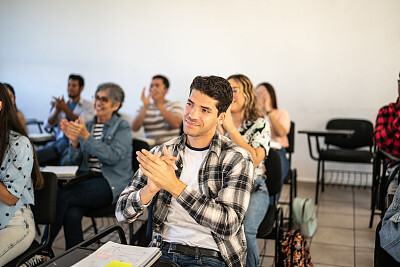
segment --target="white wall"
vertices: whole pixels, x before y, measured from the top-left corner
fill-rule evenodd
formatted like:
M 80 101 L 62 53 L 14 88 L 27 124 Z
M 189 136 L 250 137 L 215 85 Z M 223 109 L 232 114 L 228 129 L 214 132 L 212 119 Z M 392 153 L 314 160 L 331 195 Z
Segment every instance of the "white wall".
M 28 118 L 45 118 L 49 109 L 49 102 L 52 96 L 59 96 L 66 93 L 67 76 L 71 73 L 80 73 L 85 77 L 86 85 L 83 97 L 90 98 L 99 82 L 115 81 L 125 89 L 127 97 L 122 111 L 132 117 L 140 104 L 140 90 L 149 85 L 151 76 L 158 73 L 166 74 L 171 80 L 170 99 L 177 99 L 185 103 L 190 83 L 194 76 L 214 74 L 226 77 L 231 74 L 242 73 L 250 77 L 255 84 L 264 81 L 270 81 L 277 89 L 279 106 L 288 110 L 298 129 L 323 128 L 328 119 L 334 117 L 359 117 L 373 121 L 380 106 L 396 99 L 397 93 L 397 76 L 400 69 L 400 0 L 251 0 L 247 1 L 223 0 L 218 1 L 204 0 L 181 1 L 177 0 L 118 1 L 98 0 L 85 1 L 23 0 L 1 0 L 0 5 L 0 80 L 11 83 L 17 91 L 17 105 Z M 305 136 L 296 134 L 295 164 L 301 177 L 315 177 L 316 164 L 309 158 Z

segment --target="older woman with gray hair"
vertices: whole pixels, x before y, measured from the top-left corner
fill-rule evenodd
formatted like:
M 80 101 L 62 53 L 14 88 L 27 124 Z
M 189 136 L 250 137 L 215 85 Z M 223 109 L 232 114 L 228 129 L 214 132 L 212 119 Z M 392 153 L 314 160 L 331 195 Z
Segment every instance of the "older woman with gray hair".
M 58 190 L 57 201 L 57 218 L 52 230 L 50 242 L 52 242 L 60 230 L 64 226 L 66 250 L 83 241 L 83 235 L 81 223 L 83 217 L 89 209 L 102 207 L 116 202 L 120 194 L 132 177 L 132 137 L 129 123 L 120 117 L 117 113 L 121 106 L 124 99 L 124 92 L 119 85 L 112 83 L 99 84 L 95 94 L 94 104 L 95 118 L 85 124 L 81 118 L 75 121 L 62 120 L 60 124 L 63 132 L 70 142 L 70 146 L 66 160 L 67 165 L 79 165 L 78 176 L 87 178 L 79 182 Z

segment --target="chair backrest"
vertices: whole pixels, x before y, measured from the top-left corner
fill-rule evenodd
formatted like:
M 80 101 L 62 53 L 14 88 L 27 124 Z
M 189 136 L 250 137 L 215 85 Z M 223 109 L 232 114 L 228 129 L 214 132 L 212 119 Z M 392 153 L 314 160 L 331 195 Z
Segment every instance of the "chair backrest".
M 355 130 L 354 134 L 350 137 L 334 136 L 327 136 L 325 139 L 325 143 L 328 145 L 332 145 L 343 148 L 352 149 L 359 148 L 367 146 L 372 150 L 373 140 L 373 125 L 370 121 L 366 120 L 358 119 L 332 119 L 326 124 L 326 129 L 343 130 Z
M 32 211 L 34 215 L 35 221 L 38 224 L 51 224 L 55 222 L 56 214 L 57 185 L 57 177 L 55 173 L 49 172 L 41 172 L 44 179 L 44 184 L 43 188 L 39 190 L 35 190 L 34 194 L 35 200 L 35 204 L 36 205 L 32 206 Z
M 149 144 L 146 142 L 145 141 L 133 138 L 133 143 L 132 141 L 133 148 L 132 163 L 132 167 L 134 174 L 139 168 L 139 163 L 136 158 L 136 151 L 141 151 L 139 150 L 144 149 L 149 150 L 150 148 Z
M 266 170 L 266 183 L 268 190 L 270 196 L 274 196 L 280 192 L 282 183 L 281 185 L 282 174 L 280 157 L 278 153 L 275 149 L 270 149 L 269 152 L 268 156 L 265 158 L 264 163 Z
M 291 154 L 291 153 L 295 152 L 294 151 L 295 138 L 294 140 L 295 132 L 295 123 L 292 121 L 291 120 L 290 126 L 290 130 L 288 134 L 287 135 L 289 146 L 285 149 L 287 153 Z

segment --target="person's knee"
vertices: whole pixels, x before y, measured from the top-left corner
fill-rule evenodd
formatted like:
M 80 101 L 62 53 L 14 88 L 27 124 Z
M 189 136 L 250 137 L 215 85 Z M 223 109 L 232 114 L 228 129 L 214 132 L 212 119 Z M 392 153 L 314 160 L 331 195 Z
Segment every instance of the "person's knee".
M 68 209 L 64 217 L 64 226 L 76 227 L 77 225 L 81 225 L 81 223 L 83 216 L 85 212 L 80 208 L 76 208 L 72 207 Z

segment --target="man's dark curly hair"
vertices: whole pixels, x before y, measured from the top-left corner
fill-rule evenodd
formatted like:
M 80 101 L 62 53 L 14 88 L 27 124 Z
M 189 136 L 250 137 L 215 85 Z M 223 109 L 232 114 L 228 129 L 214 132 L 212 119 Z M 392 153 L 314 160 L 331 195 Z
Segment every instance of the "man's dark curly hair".
M 233 94 L 232 89 L 229 82 L 225 79 L 221 77 L 215 76 L 198 76 L 194 78 L 194 79 L 190 87 L 190 94 L 193 89 L 197 90 L 206 95 L 218 101 L 216 107 L 218 111 L 218 115 L 226 111 L 231 104 L 233 99 Z

